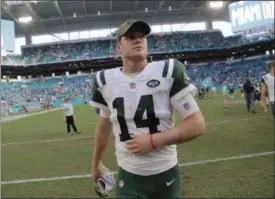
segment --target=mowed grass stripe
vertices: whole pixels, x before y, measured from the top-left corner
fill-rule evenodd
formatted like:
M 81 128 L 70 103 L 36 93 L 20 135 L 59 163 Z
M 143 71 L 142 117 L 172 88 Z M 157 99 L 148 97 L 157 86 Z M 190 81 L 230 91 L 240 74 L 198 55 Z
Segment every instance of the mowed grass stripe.
M 233 121 L 237 122 L 251 120 L 263 118 L 271 118 L 271 116 L 265 116 L 261 115 L 261 116 L 252 117 L 248 117 L 239 119 L 229 120 L 231 119 L 227 120 L 215 121 L 210 121 L 206 123 L 211 124 L 213 124 L 211 123 L 218 124 L 220 122 L 222 123 L 235 122 Z M 35 131 L 40 130 L 45 130 L 49 129 L 49 127 L 45 127 L 39 128 L 39 127 L 37 128 L 28 128 L 24 129 L 24 128 L 19 130 L 18 132 L 32 131 L 35 130 Z M 65 128 L 64 129 L 67 127 L 64 125 L 60 125 L 58 126 L 54 126 L 50 128 L 53 129 Z M 96 125 L 96 122 L 93 122 L 86 125 L 92 126 L 90 125 Z
M 69 142 L 49 143 L 33 145 L 14 145 L 11 147 L 7 147 L 6 150 L 2 150 L 2 180 L 25 179 L 47 177 L 63 175 L 66 176 L 75 173 L 88 173 L 92 164 L 93 142 L 91 139 L 82 139 L 77 141 L 73 139 Z M 231 128 L 233 126 L 228 124 L 223 126 L 222 132 L 220 126 L 213 126 L 209 129 L 211 132 L 194 141 L 178 145 L 178 154 L 179 162 L 193 162 L 208 159 L 220 158 L 234 156 L 237 154 L 241 154 L 258 153 L 260 148 L 263 151 L 273 151 L 273 135 L 270 131 L 270 128 L 260 132 L 256 130 L 254 130 L 257 124 L 253 126 L 245 132 L 241 132 Z M 110 140 L 110 143 L 105 152 L 102 161 L 113 170 L 117 169 L 116 157 L 114 153 L 114 142 Z M 237 129 L 241 129 L 246 128 L 246 124 L 238 123 Z M 19 156 L 18 157 L 18 152 L 23 155 Z
M 181 163 L 180 162 L 179 167 L 183 167 L 199 165 L 213 163 L 232 160 L 237 160 L 262 156 L 266 156 L 274 154 L 274 151 L 270 151 L 268 152 L 255 153 L 251 154 L 241 155 L 229 157 L 212 159 L 205 160 L 194 162 Z M 33 179 L 17 180 L 5 181 L 1 181 L 1 184 L 5 185 L 6 184 L 18 184 L 22 183 L 39 182 L 51 181 L 64 180 L 71 179 L 86 178 L 91 177 L 91 174 L 78 174 L 80 175 L 61 176 L 52 177 L 48 178 L 39 178 Z M 117 172 L 112 172 L 115 174 L 117 174 Z
M 58 138 L 54 139 L 44 140 L 24 141 L 20 142 L 13 142 L 1 143 L 1 146 L 13 145 L 24 144 L 43 143 L 52 142 L 58 142 L 62 141 L 75 140 L 89 138 L 94 138 L 94 136 L 78 136 L 76 137 Z M 225 120 L 210 122 L 207 123 L 208 126 L 215 125 L 231 123 L 246 121 L 262 119 L 272 119 L 271 116 L 256 116 L 258 117 L 244 118 L 232 120 Z M 61 126 L 57 128 L 64 128 L 64 126 Z M 52 127 L 50 128 L 54 128 L 56 127 Z M 41 129 L 36 129 L 39 130 Z

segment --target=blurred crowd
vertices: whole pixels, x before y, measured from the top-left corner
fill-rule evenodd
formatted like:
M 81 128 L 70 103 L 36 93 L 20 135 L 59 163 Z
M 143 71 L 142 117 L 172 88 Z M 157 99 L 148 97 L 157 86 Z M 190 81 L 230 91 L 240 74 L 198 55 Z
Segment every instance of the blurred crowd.
M 62 62 L 84 60 L 88 60 L 101 58 L 114 57 L 118 56 L 116 50 L 116 41 L 112 39 L 107 40 L 101 39 L 103 40 L 86 41 L 71 43 L 64 43 L 54 44 L 32 47 L 26 47 L 22 48 L 22 56 L 9 56 L 1 57 L 1 63 L 11 65 L 36 65 L 41 64 Z M 272 33 L 261 36 L 248 39 L 243 37 L 240 35 L 228 37 L 224 38 L 221 31 L 205 31 L 183 32 L 160 34 L 153 34 L 148 37 L 148 45 L 150 54 L 158 53 L 177 52 L 183 52 L 193 50 L 228 48 L 229 47 L 265 40 L 274 39 L 274 35 Z
M 41 78 L 33 80 L 24 83 L 18 82 L 0 83 L 0 90 L 2 94 L 1 99 L 3 105 L 3 102 L 7 103 L 11 113 L 24 111 L 28 112 L 29 108 L 24 106 L 27 104 L 33 104 L 40 109 L 55 108 L 62 106 L 66 97 L 69 97 L 74 104 L 81 104 L 88 103 L 91 98 L 92 87 L 91 83 L 91 79 L 94 74 L 88 75 L 48 78 Z M 225 85 L 232 84 L 237 87 L 243 84 L 248 77 L 254 84 L 258 84 L 261 76 L 267 72 L 266 61 L 270 58 L 266 57 L 258 57 L 256 58 L 248 59 L 244 60 L 219 62 L 213 62 L 196 65 L 187 65 L 187 73 L 190 78 L 190 81 L 199 88 L 203 86 L 205 80 L 210 78 L 214 85 Z
M 10 113 L 26 111 L 27 112 L 38 109 L 56 108 L 62 106 L 66 97 L 69 97 L 74 104 L 87 103 L 91 97 L 92 86 L 90 81 L 93 74 L 88 75 L 48 78 L 41 78 L 22 83 L 16 82 L 0 83 L 1 99 L 2 111 Z M 89 41 L 72 43 L 64 43 L 22 48 L 22 56 L 9 56 L 1 57 L 1 65 L 36 65 L 50 63 L 94 59 L 119 56 L 116 52 L 116 44 L 115 40 L 108 40 Z M 227 48 L 231 46 L 241 45 L 253 42 L 274 39 L 274 33 L 248 39 L 241 36 L 223 37 L 221 31 L 196 31 L 192 32 L 181 32 L 170 34 L 153 34 L 148 37 L 148 45 L 150 54 L 158 53 L 181 52 L 189 50 L 194 50 L 220 48 Z M 224 61 L 219 62 L 215 61 L 202 64 L 191 65 L 187 66 L 187 72 L 191 80 L 198 88 L 203 86 L 205 80 L 213 82 L 216 85 L 225 85 L 229 84 L 238 85 L 242 85 L 248 77 L 255 85 L 259 80 L 261 75 L 267 71 L 265 63 L 269 57 L 259 57 L 251 59 Z
M 77 101 L 81 103 L 85 102 L 87 103 L 91 98 L 91 76 L 86 75 L 84 76 L 63 77 L 57 78 L 41 78 L 24 83 L 18 82 L 0 83 L 1 101 L 8 104 L 9 110 L 10 113 L 23 111 L 28 112 L 28 107 L 25 107 L 25 105 L 35 105 L 36 109 L 47 109 L 61 107 L 64 103 L 65 98 L 69 97 L 73 101 Z
M 266 62 L 270 59 L 267 55 L 262 57 L 257 58 L 235 61 L 210 62 L 209 63 L 198 65 L 193 65 L 188 67 L 187 71 L 191 81 L 196 85 L 200 85 L 202 80 L 206 78 L 211 77 L 213 82 L 217 84 L 221 84 L 226 85 L 230 83 L 236 85 L 243 84 L 246 80 L 248 78 L 256 84 L 260 79 L 261 76 L 267 72 Z

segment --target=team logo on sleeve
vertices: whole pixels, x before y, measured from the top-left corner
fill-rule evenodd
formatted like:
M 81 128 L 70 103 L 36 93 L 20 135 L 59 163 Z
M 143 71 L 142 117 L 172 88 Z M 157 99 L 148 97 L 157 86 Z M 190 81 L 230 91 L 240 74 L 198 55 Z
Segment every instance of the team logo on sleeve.
M 184 110 L 189 110 L 191 107 L 189 103 L 187 102 L 183 104 L 183 107 L 186 109 Z
M 147 82 L 147 86 L 151 88 L 154 88 L 160 85 L 160 81 L 158 80 L 152 79 L 154 80 L 151 80 Z

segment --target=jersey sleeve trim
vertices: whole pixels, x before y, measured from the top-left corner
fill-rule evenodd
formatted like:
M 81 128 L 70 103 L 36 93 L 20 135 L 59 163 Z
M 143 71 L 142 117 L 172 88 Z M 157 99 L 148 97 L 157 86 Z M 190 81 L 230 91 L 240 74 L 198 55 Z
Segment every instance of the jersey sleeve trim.
M 266 84 L 267 78 L 265 75 L 261 77 L 261 83 L 262 83 Z
M 93 80 L 93 85 L 92 98 L 90 102 L 90 105 L 96 108 L 103 109 L 109 110 L 108 109 L 108 105 L 102 95 L 100 91 L 100 87 L 104 86 L 103 85 L 100 76 L 100 71 L 99 74 L 98 72 Z
M 191 93 L 196 90 L 196 88 L 193 84 L 189 84 L 189 85 L 174 95 L 170 98 L 172 104 L 174 103 L 179 99 L 189 94 L 190 93 Z
M 168 77 L 172 77 L 173 71 L 174 67 L 173 69 L 174 65 L 174 59 L 169 59 L 169 64 L 168 73 Z
M 100 87 L 104 86 L 106 84 L 105 75 L 105 71 L 103 70 L 104 71 L 100 71 L 96 73 L 96 79 L 97 83 L 99 86 Z
M 186 73 L 186 69 L 184 64 L 183 64 L 179 61 L 175 59 L 172 59 L 173 65 L 171 73 L 172 84 L 169 95 L 170 95 L 170 98 L 172 98 L 176 95 L 182 91 L 187 90 L 190 88 L 192 88 L 191 90 L 195 89 L 195 87 L 194 85 L 190 86 L 191 85 L 189 82 L 189 78 Z
M 164 66 L 163 70 L 162 77 L 165 77 L 163 78 L 167 77 L 168 73 L 169 66 L 170 64 L 169 65 L 169 60 L 165 60 Z
M 106 71 L 103 70 L 99 72 L 99 77 L 101 82 L 103 86 L 106 84 L 105 73 L 104 72 Z
M 108 118 L 109 118 L 111 114 L 109 110 L 108 113 L 106 110 L 102 109 L 100 109 L 100 113 L 99 113 L 101 117 Z
M 104 112 L 108 112 L 109 110 L 110 109 L 106 106 L 100 103 L 94 101 L 90 101 L 89 103 L 92 107 L 97 108 L 101 110 L 104 110 Z

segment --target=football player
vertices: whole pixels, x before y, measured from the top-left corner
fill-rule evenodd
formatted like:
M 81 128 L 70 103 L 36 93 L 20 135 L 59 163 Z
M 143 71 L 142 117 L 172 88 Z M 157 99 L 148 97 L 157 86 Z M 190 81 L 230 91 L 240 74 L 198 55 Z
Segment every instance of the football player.
M 267 105 L 267 101 L 268 101 L 270 109 L 272 113 L 274 119 L 275 119 L 275 115 L 274 98 L 274 72 L 275 62 L 273 61 L 271 61 L 267 63 L 269 67 L 270 72 L 267 74 L 262 76 L 261 79 L 261 103 L 264 109 L 264 112 L 267 113 L 268 111 Z M 268 96 L 268 100 L 266 100 L 266 96 Z
M 148 53 L 147 42 L 147 36 L 151 30 L 148 24 L 142 21 L 130 20 L 122 23 L 117 31 L 117 49 L 121 55 L 123 63 L 122 68 L 118 68 L 103 70 L 97 73 L 94 82 L 92 99 L 90 103 L 93 106 L 100 109 L 100 114 L 95 133 L 92 175 L 93 180 L 99 179 L 101 173 L 99 166 L 102 154 L 106 148 L 112 131 L 114 131 L 117 162 L 119 167 L 115 193 L 117 198 L 180 198 L 181 189 L 180 174 L 177 155 L 176 145 L 182 143 L 187 142 L 195 138 L 204 134 L 206 130 L 206 126 L 204 118 L 195 100 L 191 94 L 195 90 L 195 86 L 189 83 L 185 67 L 182 63 L 174 59 L 159 61 L 148 63 L 147 60 Z M 174 109 L 178 112 L 182 120 L 175 128 L 174 126 Z

